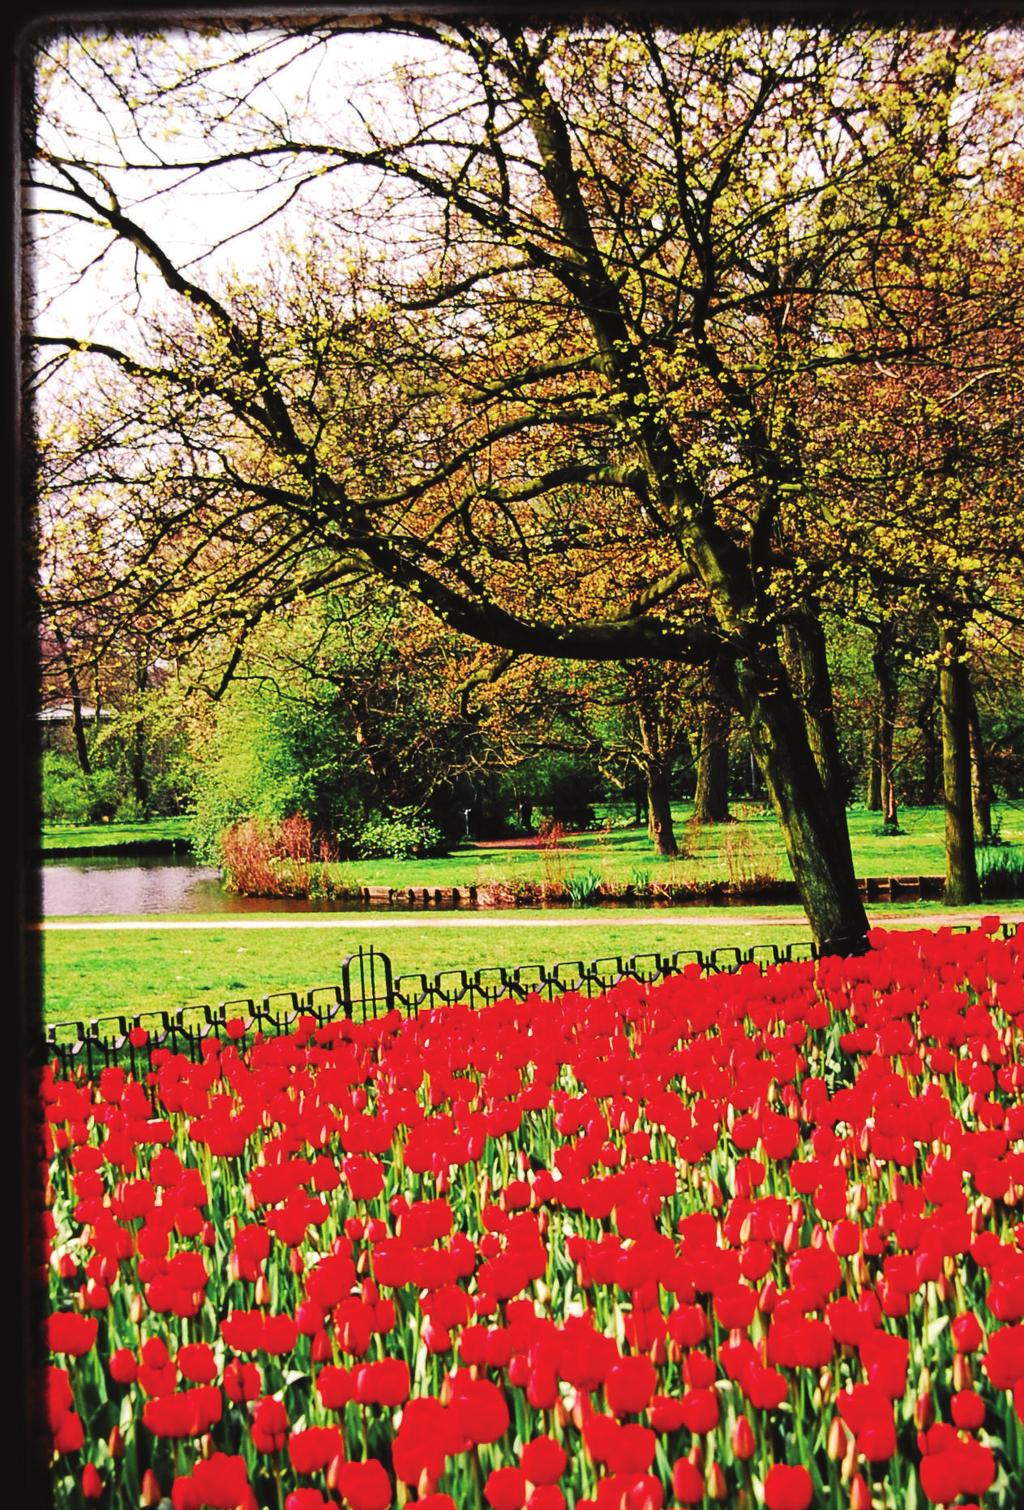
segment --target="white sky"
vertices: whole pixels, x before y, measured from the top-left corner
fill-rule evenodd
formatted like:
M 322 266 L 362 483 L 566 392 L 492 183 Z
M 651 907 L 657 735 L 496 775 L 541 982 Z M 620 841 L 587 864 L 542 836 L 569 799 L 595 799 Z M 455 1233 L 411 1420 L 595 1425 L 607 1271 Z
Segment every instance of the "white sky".
M 238 143 L 234 129 L 203 138 L 190 109 L 167 108 L 140 137 L 129 134 L 131 118 L 108 91 L 104 115 L 88 97 L 96 82 L 96 71 L 79 57 L 72 72 L 48 84 L 41 138 L 52 150 L 111 164 L 107 176 L 132 214 L 184 270 L 204 281 L 214 273 L 256 273 L 265 261 L 268 242 L 287 235 L 300 236 L 303 219 L 323 196 L 337 206 L 345 192 L 365 198 L 373 186 L 370 176 L 350 167 L 327 178 L 322 196 L 315 184 L 305 186 L 297 200 L 265 226 L 244 230 L 283 202 L 289 192 L 262 170 L 242 163 L 197 174 L 131 171 L 117 165 L 118 155 L 143 163 L 151 150 L 168 156 L 215 155 Z M 315 141 L 359 125 L 357 111 L 375 110 L 393 123 L 399 98 L 394 87 L 395 70 L 407 62 L 425 61 L 439 50 L 416 40 L 352 32 L 333 39 L 328 47 L 295 59 L 269 82 L 259 83 L 260 62 L 234 68 L 232 81 L 250 88 L 248 106 L 278 119 L 287 112 L 296 136 Z M 30 262 L 37 299 L 29 320 L 41 334 L 110 339 L 135 296 L 136 258 L 125 246 L 115 246 L 90 266 L 112 237 L 76 222 L 29 215 Z M 121 51 L 123 34 L 103 40 L 94 31 L 92 47 L 105 65 Z M 167 31 L 157 45 L 187 55 L 193 42 L 186 30 Z M 234 39 L 250 49 L 280 33 L 266 32 Z M 40 207 L 60 203 L 56 196 L 36 192 L 28 202 Z M 140 267 L 141 278 L 152 286 L 155 275 Z

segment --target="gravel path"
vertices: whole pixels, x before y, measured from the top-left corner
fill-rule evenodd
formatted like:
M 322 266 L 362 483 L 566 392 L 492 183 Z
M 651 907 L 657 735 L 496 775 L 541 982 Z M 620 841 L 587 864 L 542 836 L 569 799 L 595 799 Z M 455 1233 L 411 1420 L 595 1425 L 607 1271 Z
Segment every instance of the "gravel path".
M 60 932 L 191 930 L 314 929 L 352 930 L 442 928 L 493 928 L 608 927 L 610 923 L 607 909 L 600 914 L 571 912 L 534 917 L 483 916 L 454 913 L 439 916 L 434 914 L 371 917 L 336 915 L 317 917 L 306 915 L 251 918 L 161 919 L 65 921 L 49 920 L 30 925 L 38 931 Z M 730 908 L 725 916 L 721 909 L 710 911 L 687 909 L 685 913 L 667 910 L 637 913 L 614 921 L 637 927 L 664 927 L 668 924 L 725 927 L 790 927 L 802 921 L 800 914 L 771 916 L 739 913 Z M 891 923 L 936 927 L 960 924 L 976 924 L 982 916 L 996 915 L 992 907 L 969 911 L 919 913 L 870 911 L 869 920 L 873 926 Z M 998 913 L 1005 920 L 1024 922 L 1024 913 Z

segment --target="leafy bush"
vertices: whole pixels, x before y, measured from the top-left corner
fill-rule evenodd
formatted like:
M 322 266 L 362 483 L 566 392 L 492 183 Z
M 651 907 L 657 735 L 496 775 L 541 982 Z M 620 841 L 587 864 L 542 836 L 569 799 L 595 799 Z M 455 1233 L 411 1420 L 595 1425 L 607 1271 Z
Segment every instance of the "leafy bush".
M 443 842 L 440 830 L 413 807 L 395 808 L 390 814 L 379 814 L 364 825 L 356 845 L 356 857 L 363 859 L 379 858 L 404 859 L 433 855 L 443 852 Z
M 80 824 L 100 822 L 113 816 L 118 808 L 118 779 L 115 772 L 102 768 L 86 776 L 74 758 L 55 750 L 44 753 L 42 764 L 42 809 L 45 822 Z

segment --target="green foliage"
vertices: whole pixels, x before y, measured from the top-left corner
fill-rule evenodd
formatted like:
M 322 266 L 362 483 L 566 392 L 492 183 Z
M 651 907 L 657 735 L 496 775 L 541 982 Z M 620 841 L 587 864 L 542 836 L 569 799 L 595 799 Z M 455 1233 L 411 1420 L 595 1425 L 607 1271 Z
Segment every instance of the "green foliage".
M 601 883 L 601 877 L 598 873 L 588 870 L 568 877 L 565 884 L 573 906 L 578 907 L 593 905 L 597 901 Z
M 221 863 L 220 835 L 248 817 L 275 824 L 297 813 L 308 819 L 318 831 L 351 840 L 363 825 L 365 809 L 353 777 L 353 747 L 336 721 L 332 721 L 322 707 L 284 699 L 265 684 L 234 683 L 222 700 L 195 783 L 195 853 L 206 863 Z
M 585 758 L 561 752 L 546 752 L 522 763 L 516 770 L 516 781 L 520 791 L 527 795 L 539 812 L 540 818 L 562 824 L 566 829 L 585 830 L 595 821 L 594 804 L 603 794 L 601 777 L 593 763 Z
M 42 811 L 45 822 L 81 824 L 101 822 L 112 817 L 118 809 L 118 779 L 115 771 L 101 767 L 87 776 L 73 757 L 57 751 L 46 751 L 42 761 Z
M 1024 897 L 1024 854 L 1016 847 L 1008 848 L 1004 845 L 995 854 L 989 850 L 981 850 L 976 857 L 982 897 L 986 899 Z
M 356 849 L 359 858 L 379 858 L 406 859 L 440 854 L 445 849 L 441 831 L 413 807 L 397 808 L 389 814 L 377 814 L 364 825 L 357 842 Z

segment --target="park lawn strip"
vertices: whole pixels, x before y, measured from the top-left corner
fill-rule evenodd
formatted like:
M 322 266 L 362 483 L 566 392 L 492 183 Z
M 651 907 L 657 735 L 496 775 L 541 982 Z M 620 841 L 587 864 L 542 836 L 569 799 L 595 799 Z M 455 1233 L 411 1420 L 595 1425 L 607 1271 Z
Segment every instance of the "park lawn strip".
M 59 824 L 44 824 L 40 837 L 39 849 L 44 854 L 57 851 L 107 849 L 128 851 L 139 845 L 190 842 L 192 835 L 192 820 L 188 815 L 131 823 L 106 823 L 83 825 Z
M 734 882 L 756 876 L 784 880 L 793 879 L 779 827 L 769 808 L 743 803 L 734 805 L 737 822 L 691 828 L 692 804 L 673 805 L 675 829 L 681 852 L 677 859 L 657 856 L 643 826 L 575 835 L 550 849 L 464 847 L 447 856 L 404 860 L 352 860 L 329 865 L 334 880 L 352 888 L 441 889 L 523 882 L 563 886 L 572 878 L 588 873 L 615 887 L 653 883 L 693 886 L 702 882 Z M 905 809 L 900 816 L 900 834 L 883 836 L 880 815 L 859 807 L 847 812 L 856 875 L 864 878 L 945 874 L 944 813 L 939 807 Z M 1019 808 L 1005 805 L 994 810 L 1004 839 L 1012 843 L 1024 842 L 1024 816 Z
M 536 911 L 435 915 L 425 922 L 405 914 L 396 919 L 320 913 L 300 915 L 311 923 L 339 921 L 340 927 L 298 926 L 299 916 L 257 928 L 226 927 L 223 915 L 205 920 L 184 914 L 172 919 L 104 919 L 104 929 L 88 932 L 74 925 L 99 920 L 67 920 L 43 934 L 43 1019 L 48 1022 L 182 1008 L 202 1002 L 215 1007 L 222 1001 L 339 984 L 343 959 L 361 946 L 388 953 L 396 975 L 505 965 L 559 962 L 675 951 L 803 942 L 811 933 L 801 909 L 747 908 L 731 922 L 723 911 L 654 909 L 559 914 L 560 922 L 548 921 Z M 990 911 L 1008 919 L 1024 920 L 1020 905 L 974 909 L 975 917 Z M 907 904 L 906 915 L 943 914 L 942 904 Z M 182 931 L 151 927 L 158 920 L 190 924 Z M 150 929 L 118 928 L 117 922 L 150 925 Z M 899 913 L 899 908 L 881 906 L 868 912 Z

